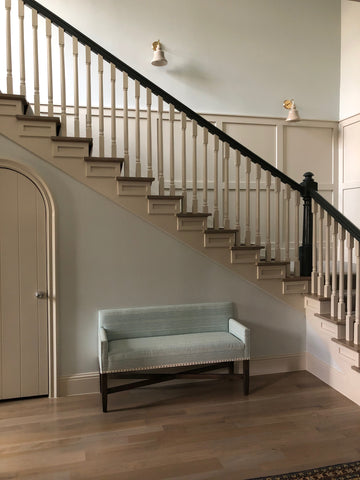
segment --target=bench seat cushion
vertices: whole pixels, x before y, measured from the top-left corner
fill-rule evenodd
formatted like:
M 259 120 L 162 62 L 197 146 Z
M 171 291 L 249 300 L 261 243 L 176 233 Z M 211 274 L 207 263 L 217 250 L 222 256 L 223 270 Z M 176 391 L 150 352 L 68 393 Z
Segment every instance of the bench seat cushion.
M 232 361 L 244 359 L 245 344 L 233 335 L 227 332 L 207 332 L 199 333 L 133 338 L 109 341 L 108 364 L 103 366 L 103 373 L 120 372 L 151 369 L 155 368 L 214 363 L 225 361 Z

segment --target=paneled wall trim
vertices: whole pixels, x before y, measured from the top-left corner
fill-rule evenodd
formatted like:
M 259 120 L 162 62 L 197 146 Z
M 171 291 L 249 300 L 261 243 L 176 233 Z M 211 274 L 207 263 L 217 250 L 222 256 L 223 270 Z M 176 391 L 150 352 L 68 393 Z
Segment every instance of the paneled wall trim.
M 344 119 L 339 124 L 339 210 L 352 221 L 355 225 L 360 226 L 360 213 L 359 209 L 360 195 L 360 114 Z

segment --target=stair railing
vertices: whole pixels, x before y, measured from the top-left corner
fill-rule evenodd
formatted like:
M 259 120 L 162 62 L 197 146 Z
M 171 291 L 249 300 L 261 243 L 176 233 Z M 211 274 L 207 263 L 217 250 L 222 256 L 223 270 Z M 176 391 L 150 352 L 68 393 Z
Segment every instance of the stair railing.
M 360 344 L 359 308 L 360 302 L 360 260 L 359 251 L 360 231 L 315 191 L 313 184 L 307 187 L 293 180 L 120 60 L 69 24 L 34 0 L 17 0 L 17 28 L 11 13 L 16 10 L 10 0 L 5 0 L 6 58 L 6 90 L 8 94 L 19 93 L 31 100 L 35 115 L 61 115 L 61 135 L 94 137 L 95 149 L 100 157 L 122 155 L 124 159 L 124 177 L 137 176 L 155 177 L 159 195 L 182 195 L 183 210 L 206 216 L 211 211 L 211 228 L 234 229 L 236 233 L 236 246 L 260 246 L 264 248 L 264 260 L 286 261 L 288 275 L 311 274 L 311 290 L 313 294 L 331 299 L 331 316 L 338 321 L 346 321 L 346 340 Z M 352 305 L 353 253 L 355 247 L 356 298 L 354 315 Z M 14 47 L 14 32 L 18 28 L 18 48 Z M 32 70 L 33 79 L 26 78 L 26 69 Z M 300 208 L 300 196 L 304 198 L 304 215 Z M 299 241 L 302 234 L 303 243 L 299 259 Z M 13 72 L 19 86 L 14 89 Z M 345 293 L 345 275 L 347 271 L 347 290 Z M 299 226 L 304 221 L 303 233 Z

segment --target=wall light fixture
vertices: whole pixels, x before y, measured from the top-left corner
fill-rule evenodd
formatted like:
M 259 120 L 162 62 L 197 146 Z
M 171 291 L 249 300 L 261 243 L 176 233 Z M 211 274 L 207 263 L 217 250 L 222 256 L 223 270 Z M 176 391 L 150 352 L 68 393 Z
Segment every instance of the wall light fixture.
M 287 115 L 286 121 L 289 122 L 295 122 L 300 121 L 300 119 L 295 103 L 293 99 L 289 100 L 284 100 L 283 105 L 284 108 L 289 110 L 288 117 Z
M 161 48 L 160 40 L 153 42 L 152 47 L 154 52 L 153 56 L 152 65 L 157 66 L 164 66 L 168 63 Z

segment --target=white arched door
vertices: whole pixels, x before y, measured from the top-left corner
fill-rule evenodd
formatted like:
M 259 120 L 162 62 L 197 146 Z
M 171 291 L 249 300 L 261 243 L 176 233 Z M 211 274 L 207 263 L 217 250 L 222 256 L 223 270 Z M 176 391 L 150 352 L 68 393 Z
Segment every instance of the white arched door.
M 14 170 L 0 167 L 0 399 L 17 398 L 40 395 L 47 395 L 49 390 L 48 381 L 49 376 L 48 353 L 47 285 L 46 270 L 47 261 L 46 242 L 46 210 L 44 200 L 38 188 L 28 177 Z

